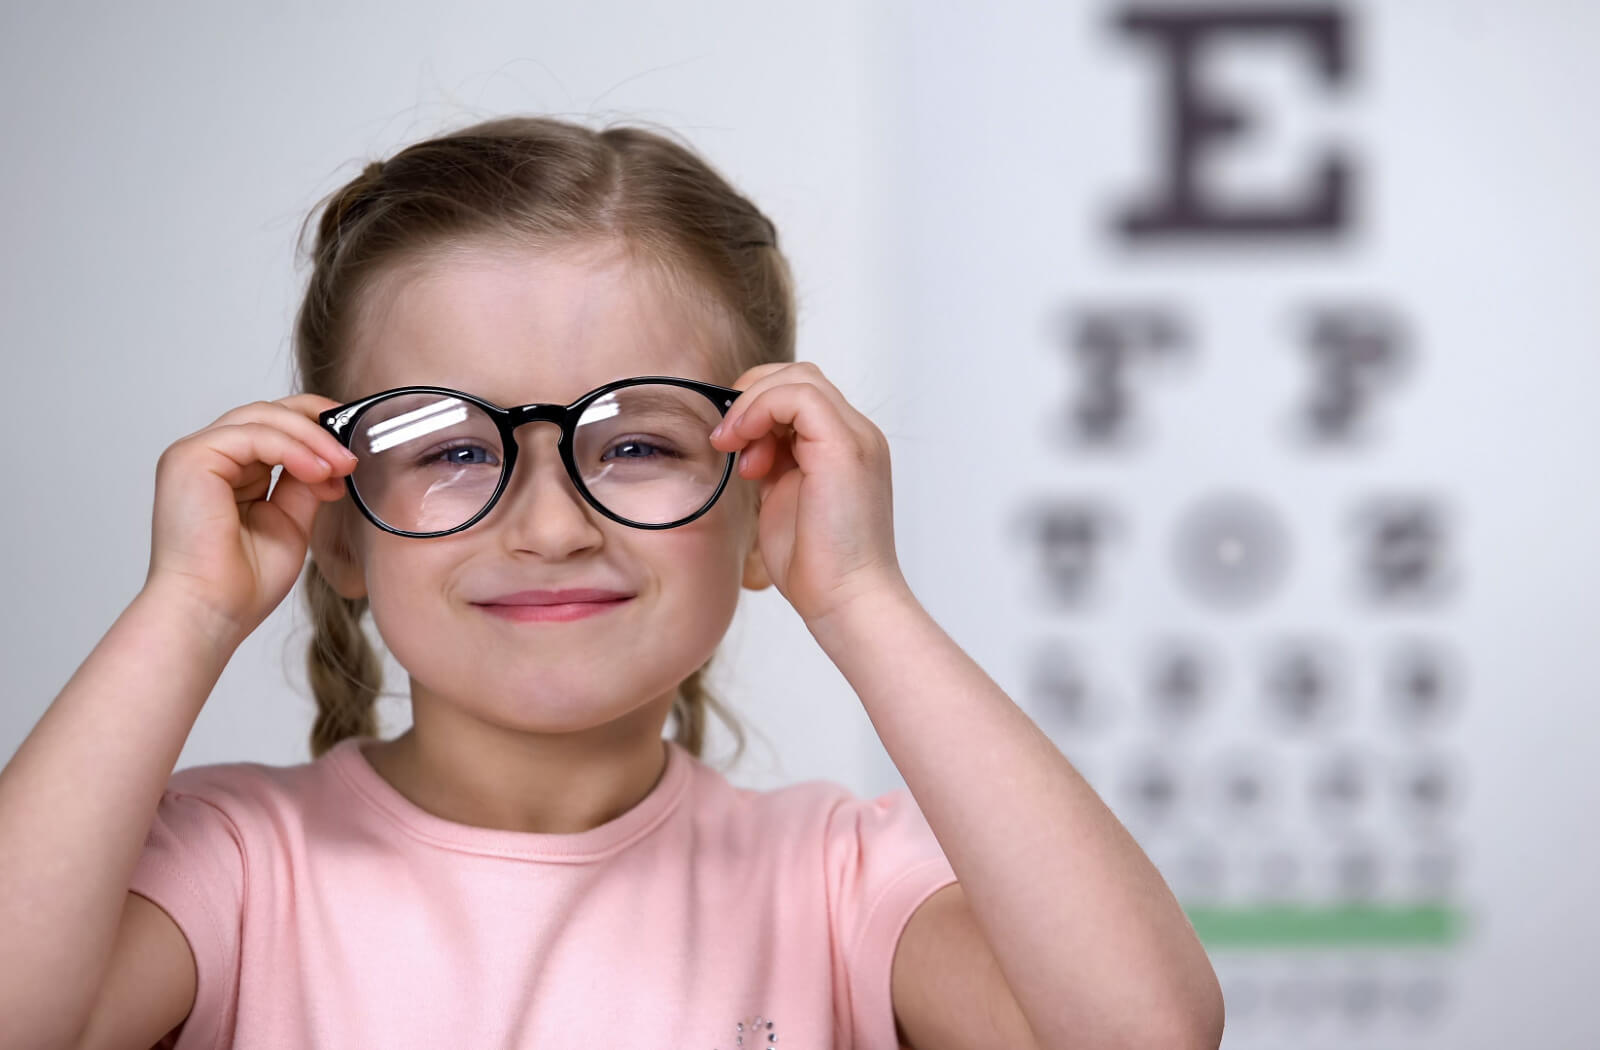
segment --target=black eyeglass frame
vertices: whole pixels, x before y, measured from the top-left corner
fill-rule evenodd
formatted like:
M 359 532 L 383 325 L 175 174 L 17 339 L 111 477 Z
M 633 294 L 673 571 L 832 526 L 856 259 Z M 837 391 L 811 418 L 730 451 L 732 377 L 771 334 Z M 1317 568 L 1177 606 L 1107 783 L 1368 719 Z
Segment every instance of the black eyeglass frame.
M 357 507 L 372 524 L 386 532 L 409 538 L 432 538 L 459 533 L 480 521 L 495 507 L 513 475 L 519 450 L 516 429 L 530 422 L 552 422 L 560 425 L 559 454 L 575 488 L 590 506 L 610 520 L 634 528 L 657 530 L 679 527 L 699 518 L 715 505 L 732 474 L 737 453 L 727 453 L 722 478 L 704 505 L 688 516 L 666 524 L 646 524 L 623 518 L 603 505 L 582 483 L 572 454 L 577 425 L 585 410 L 596 400 L 619 389 L 646 384 L 668 384 L 697 392 L 709 399 L 723 417 L 742 391 L 710 383 L 669 376 L 641 376 L 616 380 L 589 391 L 570 404 L 534 403 L 506 408 L 460 390 L 438 386 L 418 385 L 387 389 L 319 413 L 318 422 L 349 451 L 356 421 L 377 402 L 403 394 L 438 394 L 459 398 L 484 410 L 495 423 L 501 436 L 505 459 L 498 485 L 484 507 L 473 517 L 453 529 L 430 532 L 415 532 L 397 529 L 382 521 L 361 499 L 351 474 L 346 476 L 346 489 Z

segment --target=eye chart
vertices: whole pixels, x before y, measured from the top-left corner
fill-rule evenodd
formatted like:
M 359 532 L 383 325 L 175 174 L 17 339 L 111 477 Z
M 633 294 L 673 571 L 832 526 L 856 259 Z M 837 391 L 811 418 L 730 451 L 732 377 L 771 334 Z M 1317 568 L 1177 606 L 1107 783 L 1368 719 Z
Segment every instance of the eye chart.
M 1586 50 L 1600 38 L 1600 10 L 1570 3 L 1027 4 L 974 12 L 901 11 L 888 73 L 892 277 L 903 396 L 895 407 L 897 520 L 912 586 L 939 619 L 1061 747 L 1161 869 L 1206 945 L 1225 988 L 1228 1048 L 1594 1046 L 1600 1038 L 1587 1003 L 1600 926 L 1586 907 L 1596 879 L 1594 746 L 1600 701 L 1599 425 L 1589 404 L 1600 385 L 1600 129 L 1580 117 L 1600 83 Z

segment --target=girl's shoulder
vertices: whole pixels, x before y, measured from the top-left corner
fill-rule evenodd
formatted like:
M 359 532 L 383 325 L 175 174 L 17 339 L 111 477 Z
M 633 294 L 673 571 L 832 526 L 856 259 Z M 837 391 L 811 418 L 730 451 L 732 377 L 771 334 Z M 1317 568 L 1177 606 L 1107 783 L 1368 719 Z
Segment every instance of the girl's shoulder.
M 723 773 L 697 761 L 693 792 L 689 792 L 692 807 L 702 819 L 736 824 L 757 837 L 790 837 L 848 849 L 866 839 L 899 838 L 924 842 L 933 838 L 914 798 L 904 786 L 873 795 L 859 794 L 844 784 L 828 779 L 815 778 L 767 788 L 734 785 Z
M 316 806 L 325 800 L 330 790 L 332 769 L 328 754 L 317 760 L 278 765 L 252 760 L 205 762 L 177 769 L 170 777 L 162 798 L 164 807 L 179 802 L 198 804 L 211 809 L 235 824 L 280 818 L 284 812 Z

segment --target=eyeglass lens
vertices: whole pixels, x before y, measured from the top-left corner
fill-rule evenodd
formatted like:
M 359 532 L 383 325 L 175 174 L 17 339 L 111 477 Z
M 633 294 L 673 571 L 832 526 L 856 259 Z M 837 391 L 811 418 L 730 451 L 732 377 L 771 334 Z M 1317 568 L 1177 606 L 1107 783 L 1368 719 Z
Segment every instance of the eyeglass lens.
M 351 481 L 365 506 L 389 527 L 406 532 L 442 532 L 462 526 L 486 507 L 499 485 L 507 461 L 499 430 L 490 414 L 470 401 L 433 393 L 411 393 L 389 397 L 369 407 L 356 421 L 350 444 L 359 459 Z M 587 405 L 578 421 L 572 453 L 582 485 L 596 501 L 618 517 L 645 525 L 663 525 L 694 515 L 712 498 L 723 476 L 727 454 L 710 446 L 710 433 L 723 417 L 711 400 L 696 391 L 659 382 L 621 387 Z

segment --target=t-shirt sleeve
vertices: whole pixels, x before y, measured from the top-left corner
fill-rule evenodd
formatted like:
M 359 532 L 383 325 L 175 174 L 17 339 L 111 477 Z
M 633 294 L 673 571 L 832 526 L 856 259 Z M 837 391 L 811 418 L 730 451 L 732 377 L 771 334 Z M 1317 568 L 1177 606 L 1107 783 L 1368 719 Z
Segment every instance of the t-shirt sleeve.
M 170 785 L 161 797 L 156 814 L 130 882 L 130 890 L 152 901 L 172 918 L 186 938 L 194 955 L 197 975 L 195 1004 L 175 1039 L 169 1038 L 156 1045 L 158 1050 L 187 1050 L 228 1045 L 237 996 L 241 918 L 245 884 L 244 844 L 237 826 L 216 803 Z
M 850 797 L 834 805 L 826 824 L 824 851 L 835 982 L 835 1028 L 840 1045 L 858 1050 L 894 1050 L 898 1047 L 891 995 L 891 968 L 898 939 L 914 910 L 936 890 L 956 881 L 956 876 L 909 790 L 902 788 L 869 800 Z

